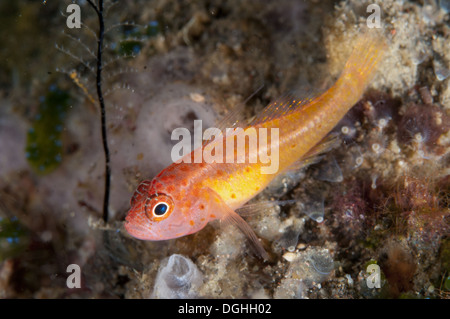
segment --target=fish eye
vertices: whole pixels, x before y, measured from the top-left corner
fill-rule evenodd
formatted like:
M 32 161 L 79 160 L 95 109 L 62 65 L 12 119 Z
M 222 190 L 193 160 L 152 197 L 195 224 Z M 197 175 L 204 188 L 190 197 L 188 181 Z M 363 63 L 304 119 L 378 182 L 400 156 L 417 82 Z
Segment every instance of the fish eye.
M 167 213 L 169 210 L 169 206 L 167 203 L 163 202 L 161 202 L 153 207 L 153 213 L 156 217 L 160 217 Z
M 145 211 L 148 218 L 154 221 L 160 221 L 170 216 L 174 209 L 174 203 L 171 197 L 165 194 L 158 193 L 160 194 L 155 194 L 146 198 L 145 204 Z

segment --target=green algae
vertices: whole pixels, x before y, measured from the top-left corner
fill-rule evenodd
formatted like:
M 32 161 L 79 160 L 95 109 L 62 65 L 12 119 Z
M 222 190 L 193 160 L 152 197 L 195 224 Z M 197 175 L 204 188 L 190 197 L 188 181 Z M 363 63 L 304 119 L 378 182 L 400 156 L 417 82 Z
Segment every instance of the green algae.
M 449 275 L 446 279 L 445 278 L 444 287 L 446 291 L 450 291 L 450 276 Z
M 17 218 L 4 218 L 0 217 L 0 263 L 4 260 L 18 255 L 25 249 L 28 243 L 28 233 L 22 226 L 19 222 Z
M 26 153 L 27 160 L 32 168 L 39 174 L 45 174 L 49 173 L 58 167 L 62 163 L 63 151 L 62 134 L 65 118 L 70 105 L 70 96 L 67 92 L 62 90 L 55 86 L 51 86 L 46 96 L 41 98 L 39 109 L 27 134 Z
M 441 246 L 441 251 L 440 255 L 442 266 L 447 273 L 450 273 L 450 238 L 447 238 L 443 240 Z
M 140 53 L 144 43 L 149 39 L 158 35 L 161 31 L 159 23 L 156 21 L 150 21 L 146 26 L 142 28 L 135 26 L 130 26 L 124 29 L 123 34 L 123 38 L 119 45 L 117 49 L 117 53 L 122 56 L 134 56 Z

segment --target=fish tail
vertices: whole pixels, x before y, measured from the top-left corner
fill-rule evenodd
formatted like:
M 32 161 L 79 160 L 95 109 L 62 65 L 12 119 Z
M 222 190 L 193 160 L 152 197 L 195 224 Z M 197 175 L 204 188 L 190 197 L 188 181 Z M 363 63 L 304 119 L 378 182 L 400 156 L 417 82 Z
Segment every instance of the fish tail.
M 369 30 L 360 35 L 358 38 L 351 54 L 346 63 L 343 71 L 335 84 L 336 89 L 343 94 L 347 94 L 349 107 L 350 108 L 360 99 L 373 77 L 376 69 L 384 54 L 387 48 L 386 38 L 380 31 L 374 30 Z M 352 92 L 351 94 L 344 92 Z

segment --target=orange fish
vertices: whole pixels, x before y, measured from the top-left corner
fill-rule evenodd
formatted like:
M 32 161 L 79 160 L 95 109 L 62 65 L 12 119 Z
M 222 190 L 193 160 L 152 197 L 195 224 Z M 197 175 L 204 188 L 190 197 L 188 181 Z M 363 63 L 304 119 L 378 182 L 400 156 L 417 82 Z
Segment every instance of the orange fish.
M 359 38 L 340 76 L 334 85 L 318 97 L 305 101 L 292 100 L 270 103 L 260 115 L 243 129 L 235 130 L 219 136 L 166 168 L 152 180 L 142 181 L 131 199 L 131 207 L 126 218 L 125 228 L 131 236 L 144 240 L 166 240 L 191 234 L 199 231 L 211 221 L 216 219 L 236 225 L 255 245 L 262 256 L 267 259 L 267 254 L 252 229 L 236 211 L 259 193 L 279 174 L 293 167 L 299 162 L 325 149 L 322 142 L 327 140 L 327 135 L 362 96 L 386 47 L 385 37 L 366 32 Z M 236 140 L 244 135 L 252 136 L 256 133 L 259 138 L 263 131 L 268 140 L 267 145 L 254 149 L 245 144 L 245 153 L 240 155 L 235 150 L 231 156 L 234 161 L 230 161 L 230 155 L 223 153 L 223 147 L 234 145 Z M 211 153 L 213 148 L 219 158 L 228 159 L 223 161 L 194 163 L 195 152 Z M 269 154 L 277 154 L 277 158 L 272 157 L 270 165 L 278 169 L 274 172 L 263 173 L 263 169 L 268 167 L 267 161 L 262 161 Z M 274 128 L 279 136 L 266 133 Z

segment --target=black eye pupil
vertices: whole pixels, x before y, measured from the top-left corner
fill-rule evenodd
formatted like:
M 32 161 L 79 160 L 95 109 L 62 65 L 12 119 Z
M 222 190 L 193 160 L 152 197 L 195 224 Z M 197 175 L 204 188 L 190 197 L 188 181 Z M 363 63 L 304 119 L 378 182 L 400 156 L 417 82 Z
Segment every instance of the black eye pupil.
M 159 215 L 157 216 L 163 215 L 167 212 L 168 208 L 168 205 L 164 203 L 161 203 L 157 205 L 154 209 L 154 210 L 155 215 Z

